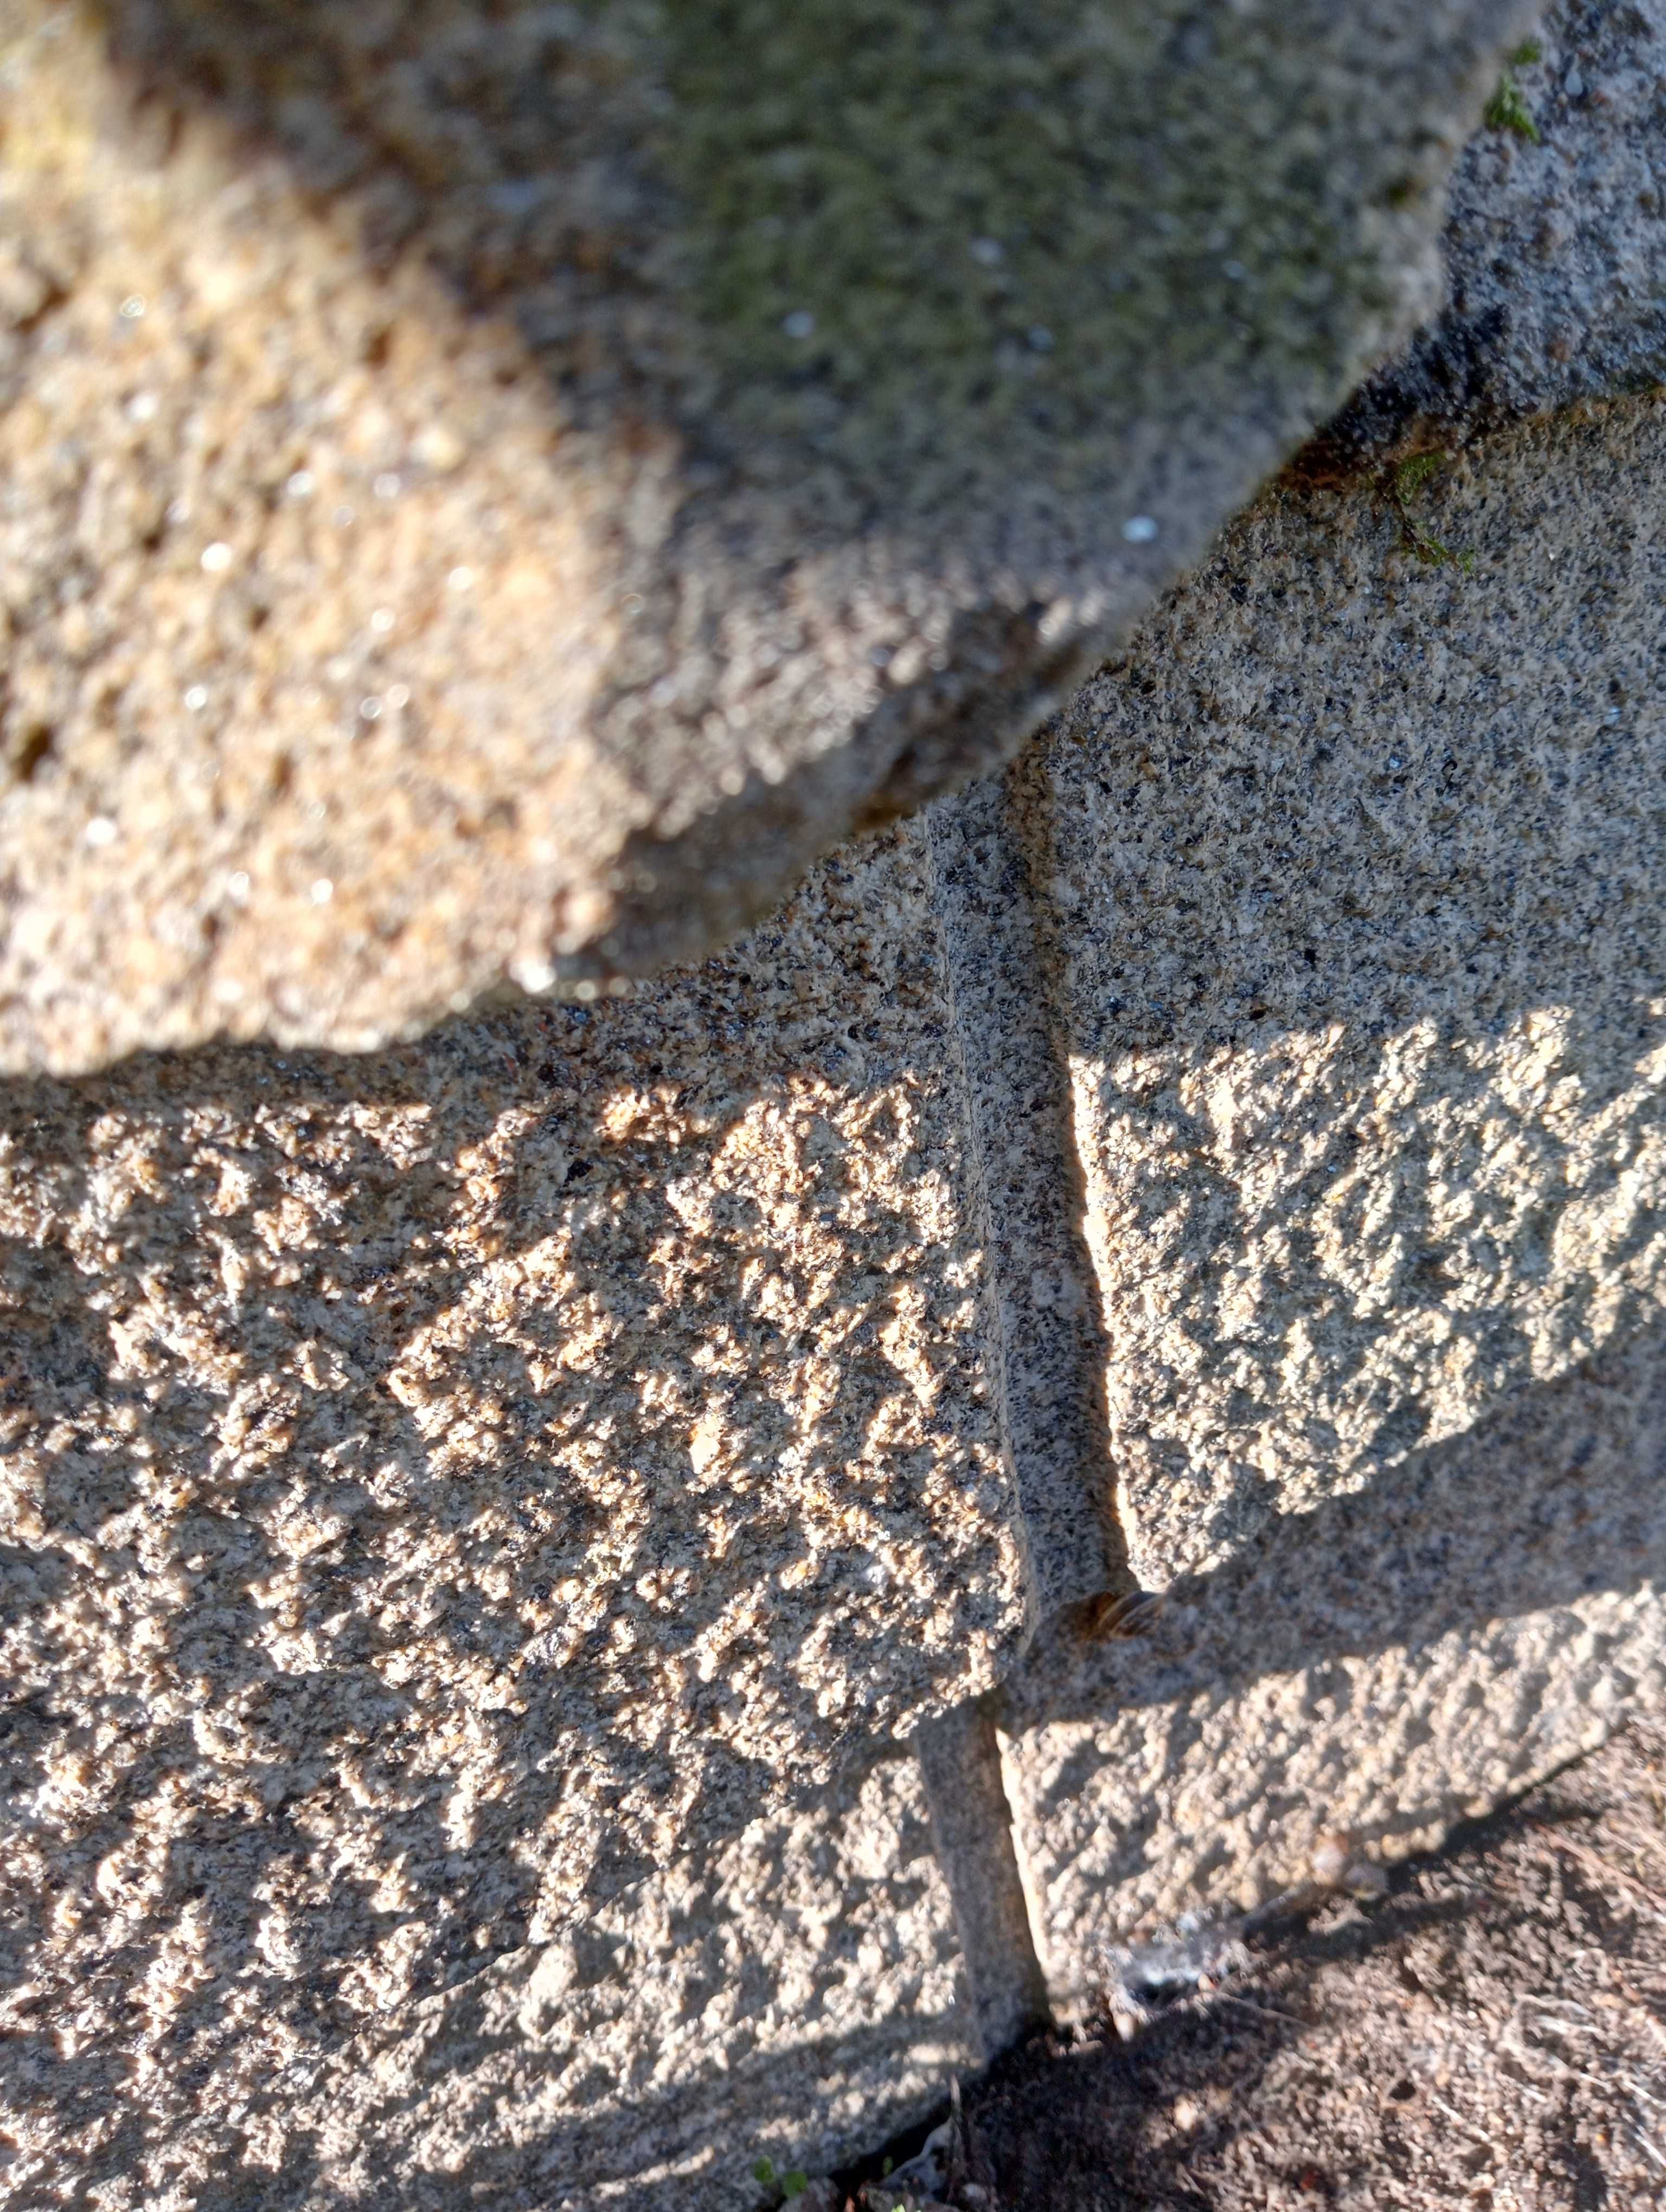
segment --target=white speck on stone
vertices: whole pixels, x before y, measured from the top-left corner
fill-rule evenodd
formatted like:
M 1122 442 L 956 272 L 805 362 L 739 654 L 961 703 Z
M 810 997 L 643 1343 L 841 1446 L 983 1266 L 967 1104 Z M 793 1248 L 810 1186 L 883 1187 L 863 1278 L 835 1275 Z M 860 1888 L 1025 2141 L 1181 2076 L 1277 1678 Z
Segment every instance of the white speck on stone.
M 1005 258 L 1005 250 L 1000 241 L 991 237 L 982 236 L 970 240 L 969 250 L 973 258 L 984 266 L 994 266 Z
M 368 696 L 361 700 L 358 709 L 360 718 L 368 723 L 379 720 L 383 710 L 383 702 L 378 696 Z
M 816 327 L 816 318 L 809 310 L 793 310 L 783 318 L 781 326 L 785 335 L 797 340 L 806 339 L 814 334 Z
M 287 480 L 285 489 L 289 496 L 298 501 L 310 498 L 315 489 L 315 478 L 311 471 L 303 468 L 293 471 Z
M 245 994 L 244 987 L 240 981 L 232 976 L 222 976 L 216 980 L 213 988 L 213 995 L 219 1003 L 231 1006 L 240 1002 Z
M 116 823 L 106 816 L 94 816 L 87 823 L 83 834 L 86 843 L 95 848 L 107 847 L 116 840 L 119 833 Z
M 202 711 L 208 704 L 210 694 L 206 686 L 198 684 L 189 686 L 183 695 L 183 703 L 188 710 L 194 713 Z
M 192 510 L 189 501 L 180 498 L 171 501 L 165 511 L 165 519 L 171 526 L 181 526 L 190 519 Z
M 402 478 L 394 471 L 384 471 L 378 474 L 373 481 L 373 490 L 377 498 L 386 501 L 397 498 L 402 490 Z
M 390 710 L 398 711 L 404 708 L 410 702 L 410 694 L 409 687 L 402 684 L 391 686 L 386 696 L 386 702 Z
M 148 422 L 155 418 L 159 410 L 159 400 L 154 393 L 140 392 L 132 396 L 127 404 L 125 410 L 130 420 L 137 423 Z
M 231 567 L 234 556 L 231 546 L 223 541 L 216 541 L 205 548 L 201 556 L 201 565 L 204 571 L 213 574 L 224 573 Z
M 1580 70 L 1575 65 L 1569 69 L 1564 79 L 1564 91 L 1570 99 L 1578 99 L 1585 91 L 1585 83 Z
M 392 611 L 386 608 L 380 608 L 374 611 L 370 617 L 370 629 L 378 635 L 386 635 L 394 628 L 396 618 Z
M 121 301 L 119 312 L 122 318 L 130 321 L 142 319 L 146 313 L 148 303 L 143 295 L 134 294 L 127 296 Z
M 350 526 L 356 520 L 356 511 L 350 505 L 342 504 L 334 508 L 331 516 L 331 521 L 334 526 L 344 529 Z
M 599 987 L 595 981 L 585 978 L 575 985 L 575 996 L 580 1002 L 587 1004 L 594 1001 L 599 994 Z
M 1158 524 L 1153 517 L 1141 514 L 1130 517 L 1124 521 L 1122 526 L 1122 534 L 1126 542 L 1136 544 L 1148 544 L 1155 540 L 1158 533 Z
M 313 903 L 321 906 L 330 903 L 333 896 L 333 884 L 330 878 L 319 878 L 312 882 L 309 895 Z
M 1325 1835 L 1316 1840 L 1310 1858 L 1310 1868 L 1312 1878 L 1329 1887 L 1340 1884 L 1348 1862 L 1349 1854 L 1344 1839 L 1333 1835 Z
M 246 871 L 237 870 L 231 872 L 226 879 L 227 894 L 240 903 L 246 898 L 250 887 L 250 877 Z
M 512 970 L 514 980 L 527 993 L 536 995 L 546 991 L 552 986 L 556 979 L 556 969 L 550 962 L 541 957 L 526 957 L 515 963 Z
M 1389 755 L 1388 758 L 1388 766 L 1392 770 L 1398 770 L 1402 765 L 1402 761 L 1401 757 L 1397 755 Z
M 447 579 L 448 587 L 456 592 L 465 592 L 471 587 L 475 580 L 474 572 L 467 567 L 456 567 L 450 571 Z
M 465 457 L 466 450 L 461 439 L 444 425 L 426 426 L 412 441 L 411 453 L 420 465 L 438 473 L 448 472 L 459 466 Z

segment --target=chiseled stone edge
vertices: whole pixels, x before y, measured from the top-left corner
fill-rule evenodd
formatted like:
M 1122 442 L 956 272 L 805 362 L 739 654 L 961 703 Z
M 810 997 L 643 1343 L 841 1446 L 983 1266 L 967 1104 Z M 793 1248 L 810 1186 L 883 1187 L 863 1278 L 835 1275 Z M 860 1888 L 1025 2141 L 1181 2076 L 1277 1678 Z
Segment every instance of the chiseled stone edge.
M 1001 1444 L 1018 1491 L 1031 1634 L 1085 1600 L 1125 1595 L 1135 1589 L 1117 1510 L 1104 1397 L 1106 1351 L 1091 1261 L 1081 1234 L 1082 1192 L 1070 1121 L 1067 1078 L 1049 1020 L 1041 934 L 1027 860 L 1012 828 L 1011 780 L 988 776 L 927 809 L 926 819 L 957 1057 L 967 1117 L 968 1183 L 985 1254 L 986 1332 Z M 920 1729 L 914 1740 L 929 1805 L 935 1852 L 952 1898 L 980 2040 L 989 2060 L 1051 2021 L 995 1723 L 1000 1690 L 965 1702 Z
M 989 1342 L 1000 1434 L 1014 1479 L 1027 1557 L 1031 1632 L 1062 1606 L 1133 1585 L 1116 1504 L 1104 1396 L 1105 1348 L 1091 1265 L 1080 1229 L 1081 1205 L 1065 1074 L 1050 1030 L 1036 911 L 1025 860 L 1011 832 L 1007 781 L 990 777 L 926 811 L 957 1054 L 968 1119 L 968 1176 L 985 1254 Z
M 1000 1743 L 990 1699 L 971 1699 L 920 1730 L 914 1741 L 927 1799 L 934 1852 L 952 1902 L 965 1974 L 984 2056 L 989 2060 L 1051 2021 L 1046 1980 L 1038 1954 L 1018 1854 L 1017 1831 L 1006 1791 Z

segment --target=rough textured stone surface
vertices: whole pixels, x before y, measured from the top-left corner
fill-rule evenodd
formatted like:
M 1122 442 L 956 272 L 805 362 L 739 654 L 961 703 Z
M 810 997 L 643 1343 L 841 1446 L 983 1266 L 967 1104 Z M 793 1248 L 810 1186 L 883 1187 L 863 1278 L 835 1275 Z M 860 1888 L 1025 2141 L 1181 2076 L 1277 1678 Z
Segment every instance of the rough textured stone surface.
M 143 2104 L 120 2098 L 84 2113 L 76 2157 L 38 2147 L 27 2126 L 9 2180 L 18 2202 L 79 2204 L 90 2168 L 106 2173 L 99 2202 L 116 2209 L 188 2202 L 206 2211 L 398 2203 L 428 2212 L 484 2201 L 520 2212 L 754 2212 L 763 2195 L 751 2169 L 764 2155 L 780 2169 L 832 2166 L 931 2106 L 948 2071 L 976 2063 L 976 2039 L 960 1995 L 952 1915 L 933 1859 L 917 1771 L 900 1758 L 787 1815 L 757 1819 L 724 1845 L 627 1888 L 551 1945 L 512 1952 L 450 1989 L 366 2022 L 347 2038 L 324 2039 L 284 2019 L 252 2022 L 215 2056 L 205 2077 L 154 2057 L 138 2064 Z
M 1666 132 L 1666 6 L 1659 0 L 1569 0 L 1551 9 L 1505 80 L 1517 95 L 1514 128 L 1497 109 L 1455 168 L 1443 246 L 1447 296 L 1442 313 L 1395 364 L 1370 378 L 1318 441 L 1320 456 L 1356 464 L 1396 445 L 1453 441 L 1510 419 L 1666 382 L 1666 198 L 1659 164 Z
M 618 1003 L 500 1012 L 368 1060 L 241 1048 L 139 1060 L 95 1079 L 15 1083 L 3 1096 L 4 1438 L 0 1668 L 7 1684 L 5 2060 L 37 2166 L 60 2192 L 134 2172 L 132 2085 L 155 2118 L 147 2192 L 177 2154 L 202 2170 L 258 2109 L 263 2142 L 283 2122 L 268 2092 L 277 2062 L 352 2078 L 347 2051 L 502 1955 L 654 1915 L 624 1892 L 662 1875 L 679 1950 L 712 1946 L 712 2036 L 666 2026 L 666 2082 L 739 2061 L 754 2031 L 763 2069 L 843 2032 L 903 2051 L 906 1943 L 875 1932 L 874 1984 L 794 2021 L 795 1991 L 869 1939 L 806 1929 L 805 1961 L 741 1975 L 733 2038 L 720 1984 L 775 1911 L 745 1869 L 711 1878 L 747 1922 L 700 1933 L 702 1880 L 674 1869 L 782 1808 L 758 1853 L 816 1854 L 786 1816 L 822 1779 L 988 1684 L 1031 1617 L 1013 1488 L 985 1374 L 983 1294 L 925 828 L 914 823 L 819 869 L 797 902 L 728 957 Z M 843 2090 L 787 2097 L 804 2130 L 843 2127 L 885 2071 L 879 2057 Z M 648 1982 L 612 2037 L 625 2048 L 660 2002 Z M 533 2051 L 502 2094 L 520 2107 L 544 2063 Z M 319 2201 L 346 2185 L 334 2149 L 317 2154 Z M 549 2109 L 581 2112 L 587 2093 L 569 2069 Z
M 1091 1644 L 1061 1625 L 1035 1649 L 1010 1688 L 1003 1725 L 1006 1772 L 1038 1942 L 1055 1995 L 1067 2010 L 1102 1982 L 1105 1947 L 1137 1929 L 1190 1910 L 1252 1906 L 1310 1875 L 1321 1849 L 1338 1838 L 1360 1856 L 1394 1858 L 1434 1843 L 1454 1820 L 1484 1812 L 1604 1738 L 1630 1705 L 1666 1705 L 1666 1332 L 1657 1328 L 1550 1387 L 1531 1391 L 1461 1438 L 1410 1457 L 1363 1491 L 1264 1527 L 1211 1575 L 1178 1577 L 1154 1629 L 1138 1642 Z
M 1110 1357 L 1107 1395 L 1129 1554 L 1143 1582 L 1170 1589 L 1170 1613 L 1151 1640 L 1093 1655 L 1055 1643 L 1014 1689 L 1007 1755 L 1052 1969 L 1067 1978 L 1083 1945 L 1151 1911 L 1277 1887 L 1330 1827 L 1402 1844 L 1547 1771 L 1638 1692 L 1658 1698 L 1665 1556 L 1666 950 L 1660 897 L 1666 407 L 1645 402 L 1489 441 L 1429 501 L 1434 526 L 1474 568 L 1420 564 L 1395 514 L 1365 495 L 1272 498 L 1235 529 L 1037 754 L 1018 811 L 1058 916 L 1055 986 Z
M 6 0 L 0 530 L 8 625 L 0 1059 L 63 1071 L 223 1034 L 363 1048 L 502 987 L 642 968 L 733 933 L 849 827 L 912 805 L 1010 750 L 1081 665 L 1434 302 L 1442 184 L 1526 10 L 1519 0 L 1128 5 L 771 6 L 761 0 L 585 6 L 109 0 L 79 10 Z

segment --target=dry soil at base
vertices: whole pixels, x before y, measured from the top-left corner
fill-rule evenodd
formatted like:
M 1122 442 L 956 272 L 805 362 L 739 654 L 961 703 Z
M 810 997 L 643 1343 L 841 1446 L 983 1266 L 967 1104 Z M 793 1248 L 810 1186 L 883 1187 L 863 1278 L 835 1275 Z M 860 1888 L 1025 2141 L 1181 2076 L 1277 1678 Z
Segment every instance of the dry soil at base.
M 1331 1899 L 1250 1938 L 1251 1965 L 1213 1994 L 1183 2000 L 1125 2042 L 1104 2020 L 1074 2039 L 1035 2045 L 966 2096 L 967 2175 L 948 2196 L 975 2212 L 1280 2212 L 1333 2207 L 1363 2212 L 1642 2212 L 1666 2197 L 1666 1723 L 1653 1717 L 1498 1815 L 1456 1832 L 1446 1850 L 1395 1868 L 1380 1900 Z M 870 2184 L 866 2202 L 890 2212 L 894 2196 Z

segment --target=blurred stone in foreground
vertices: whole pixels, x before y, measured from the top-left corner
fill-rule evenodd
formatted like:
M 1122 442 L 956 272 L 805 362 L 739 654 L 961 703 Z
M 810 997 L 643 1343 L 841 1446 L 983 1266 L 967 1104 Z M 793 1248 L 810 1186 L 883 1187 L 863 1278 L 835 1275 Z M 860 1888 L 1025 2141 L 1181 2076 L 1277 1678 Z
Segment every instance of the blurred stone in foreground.
M 708 950 L 769 907 L 820 850 L 1000 761 L 1368 368 L 1438 307 L 1442 185 L 1526 11 L 1519 0 L 1237 6 L 1037 4 L 642 0 L 601 9 L 439 0 L 404 7 L 269 0 L 9 0 L 0 17 L 0 575 L 7 630 L 0 799 L 0 1066 L 69 1071 L 222 1036 L 367 1049 L 514 986 L 641 971 Z

